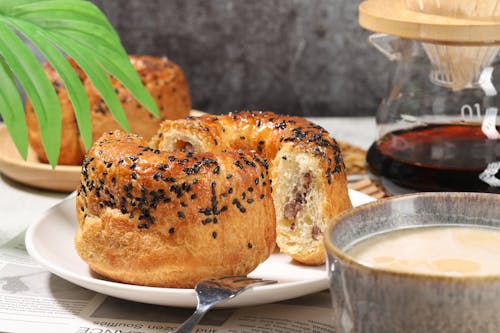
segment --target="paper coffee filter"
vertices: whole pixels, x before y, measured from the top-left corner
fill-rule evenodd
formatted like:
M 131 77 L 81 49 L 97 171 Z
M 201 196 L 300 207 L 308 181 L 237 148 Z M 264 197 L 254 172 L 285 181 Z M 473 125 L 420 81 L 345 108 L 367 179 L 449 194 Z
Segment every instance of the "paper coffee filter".
M 495 58 L 498 52 L 498 47 L 494 45 L 482 46 L 467 46 L 443 44 L 423 43 L 423 46 L 433 65 L 434 69 L 431 77 L 435 83 L 444 86 L 457 90 L 477 86 L 480 75 L 484 68 L 488 67 Z M 405 0 L 407 8 L 413 11 L 418 11 L 423 13 L 448 17 L 475 19 L 500 19 L 500 0 Z
M 431 78 L 433 82 L 441 86 L 445 86 L 454 90 L 459 90 L 467 88 L 472 88 L 478 85 L 479 78 L 483 70 L 490 65 L 497 55 L 499 50 L 498 46 L 460 46 L 426 43 L 422 43 L 424 49 L 430 60 L 433 65 L 433 70 L 431 74 Z

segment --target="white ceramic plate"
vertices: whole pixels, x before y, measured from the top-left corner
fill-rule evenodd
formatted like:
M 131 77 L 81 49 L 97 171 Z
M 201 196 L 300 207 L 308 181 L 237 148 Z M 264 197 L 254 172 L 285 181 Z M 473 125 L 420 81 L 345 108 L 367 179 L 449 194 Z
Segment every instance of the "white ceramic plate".
M 31 256 L 51 272 L 71 282 L 86 288 L 108 295 L 134 301 L 160 305 L 182 307 L 196 307 L 196 297 L 193 289 L 158 288 L 132 285 L 105 280 L 99 277 L 90 270 L 85 262 L 80 259 L 73 245 L 73 238 L 76 232 L 75 197 L 74 193 L 59 204 L 51 208 L 37 221 L 30 226 L 26 235 L 26 247 Z M 328 278 L 324 266 L 309 267 L 297 264 L 284 254 L 273 254 L 270 258 L 260 265 L 249 275 L 262 278 L 278 280 L 277 284 L 258 286 L 221 305 L 224 307 L 236 307 L 270 303 L 293 298 L 320 291 L 328 288 Z M 357 206 L 375 200 L 359 192 L 350 190 L 349 192 L 353 205 Z

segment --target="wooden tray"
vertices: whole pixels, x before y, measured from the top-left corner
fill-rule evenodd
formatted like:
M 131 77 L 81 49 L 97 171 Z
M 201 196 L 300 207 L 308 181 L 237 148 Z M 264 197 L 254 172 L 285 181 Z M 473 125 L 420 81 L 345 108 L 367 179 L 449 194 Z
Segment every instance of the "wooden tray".
M 27 161 L 24 161 L 18 152 L 7 130 L 6 126 L 2 124 L 0 127 L 0 171 L 6 176 L 23 184 L 39 188 L 69 192 L 75 190 L 79 180 L 81 166 L 58 166 L 54 169 L 48 164 L 38 162 L 35 152 L 29 146 L 28 157 Z
M 48 164 L 39 162 L 35 153 L 31 148 L 29 148 L 27 161 L 23 160 L 16 148 L 9 134 L 5 125 L 1 123 L 0 128 L 0 172 L 9 178 L 23 184 L 34 187 L 44 189 L 63 192 L 71 192 L 75 190 L 78 184 L 81 170 L 81 166 L 69 166 L 59 165 L 54 169 Z M 198 116 L 205 113 L 200 111 L 192 110 L 190 116 Z

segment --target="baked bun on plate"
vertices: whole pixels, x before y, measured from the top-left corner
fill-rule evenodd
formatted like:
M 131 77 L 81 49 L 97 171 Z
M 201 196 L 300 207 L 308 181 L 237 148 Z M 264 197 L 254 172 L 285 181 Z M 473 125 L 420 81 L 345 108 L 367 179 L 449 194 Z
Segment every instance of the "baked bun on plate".
M 275 247 L 276 233 L 275 216 L 267 161 L 259 155 L 248 151 L 216 152 L 171 152 L 149 147 L 144 139 L 136 135 L 127 135 L 119 131 L 104 134 L 93 146 L 83 162 L 80 187 L 77 192 L 76 202 L 78 225 L 75 241 L 77 251 L 95 272 L 115 281 L 142 285 L 162 287 L 192 288 L 200 278 L 215 275 L 242 275 L 250 272 L 270 256 Z
M 325 262 L 325 252 L 323 244 L 323 234 L 329 221 L 337 214 L 352 207 L 348 192 L 345 168 L 340 149 L 336 142 L 325 129 L 301 117 L 280 115 L 270 112 L 254 112 L 247 111 L 220 116 L 206 115 L 197 118 L 191 118 L 163 122 L 157 135 L 152 138 L 151 143 L 152 148 L 168 151 L 201 152 L 217 152 L 245 150 L 252 150 L 269 160 L 269 169 L 272 185 L 277 227 L 277 244 L 282 251 L 304 264 L 317 265 Z

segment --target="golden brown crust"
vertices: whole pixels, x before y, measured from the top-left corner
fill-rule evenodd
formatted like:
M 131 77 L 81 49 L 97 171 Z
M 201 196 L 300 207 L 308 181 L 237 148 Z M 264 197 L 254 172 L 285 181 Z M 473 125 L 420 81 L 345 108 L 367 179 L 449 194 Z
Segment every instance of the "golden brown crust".
M 199 118 L 163 122 L 158 133 L 151 141 L 152 146 L 163 150 L 221 151 L 231 151 L 241 149 L 250 149 L 266 157 L 270 162 L 270 172 L 273 185 L 273 194 L 277 223 L 277 243 L 281 250 L 302 263 L 314 265 L 323 263 L 325 258 L 322 235 L 332 217 L 344 210 L 352 207 L 348 194 L 345 168 L 338 145 L 323 128 L 301 117 L 277 115 L 271 112 L 250 112 L 246 111 L 219 116 L 206 115 Z
M 187 117 L 191 109 L 190 95 L 185 77 L 180 67 L 166 58 L 147 56 L 131 56 L 129 58 L 149 92 L 155 100 L 160 111 L 160 118 L 155 117 L 141 105 L 134 98 L 117 79 L 111 78 L 111 82 L 117 93 L 129 121 L 132 132 L 149 139 L 157 130 L 162 120 L 169 119 L 175 119 Z M 44 68 L 56 90 L 62 107 L 62 138 L 60 154 L 58 164 L 67 165 L 81 165 L 86 151 L 80 136 L 72 106 L 67 92 L 58 74 L 49 64 L 45 64 Z M 73 66 L 78 72 L 83 83 L 89 99 L 92 125 L 92 141 L 96 140 L 104 133 L 120 128 L 102 98 L 90 81 L 74 62 L 70 60 Z M 40 161 L 47 163 L 47 158 L 42 143 L 38 122 L 31 103 L 28 101 L 26 105 L 27 122 L 29 129 L 30 144 L 37 154 Z
M 273 253 L 275 241 L 275 218 L 267 167 L 267 163 L 262 157 L 248 152 L 202 153 L 168 152 L 150 148 L 144 140 L 137 136 L 116 132 L 105 135 L 94 144 L 83 163 L 80 187 L 77 194 L 77 207 L 78 229 L 75 239 L 77 251 L 93 270 L 111 279 L 122 282 L 152 286 L 190 288 L 201 278 L 213 275 L 232 275 L 247 274 Z

